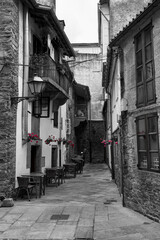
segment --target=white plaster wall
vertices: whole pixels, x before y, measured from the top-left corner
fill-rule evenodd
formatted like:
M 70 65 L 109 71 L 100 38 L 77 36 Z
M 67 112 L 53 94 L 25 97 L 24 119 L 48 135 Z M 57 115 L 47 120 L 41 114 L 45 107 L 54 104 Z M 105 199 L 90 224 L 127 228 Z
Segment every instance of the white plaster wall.
M 60 138 L 66 138 L 66 128 L 65 124 L 66 116 L 66 104 L 65 104 L 59 108 L 58 113 L 59 118 L 58 121 L 58 128 L 53 127 L 52 112 L 52 102 L 51 100 L 50 109 L 50 117 L 48 118 L 41 118 L 40 121 L 40 137 L 43 139 L 42 144 L 42 157 L 45 157 L 45 166 L 42 170 L 44 171 L 45 168 L 50 167 L 51 167 L 51 159 L 52 145 L 56 145 L 57 147 L 57 154 L 58 159 L 57 163 L 59 163 L 59 149 L 61 146 L 61 160 L 62 166 L 65 162 L 66 158 L 66 151 L 65 144 L 64 146 L 62 142 L 60 147 L 57 142 L 53 142 L 49 145 L 47 145 L 45 144 L 45 140 L 51 135 L 55 136 L 56 139 Z M 62 130 L 60 130 L 61 120 L 62 117 Z
M 23 173 L 28 173 L 30 169 L 26 169 L 27 150 L 27 144 L 23 145 L 22 144 L 22 102 L 21 102 L 17 104 L 17 115 L 16 134 L 16 176 L 15 176 L 16 178 Z M 23 67 L 21 64 L 23 64 L 23 7 L 20 1 L 19 4 L 19 62 L 20 66 L 19 67 L 19 71 L 18 84 L 19 96 L 22 96 L 23 78 Z
M 61 110 L 62 126 L 61 137 L 66 139 L 66 115 L 67 117 L 66 110 L 66 105 L 65 103 L 62 107 L 61 105 Z M 66 161 L 66 148 L 64 144 L 61 144 L 61 151 L 62 149 L 61 154 L 61 160 L 62 166 Z
M 30 168 L 26 169 L 27 161 L 27 144 L 22 145 L 22 102 L 21 102 L 17 104 L 17 114 L 16 137 L 16 177 L 30 172 Z M 60 137 L 60 129 L 58 128 L 54 128 L 53 125 L 53 120 L 51 120 L 51 113 L 49 118 L 41 118 L 40 121 L 40 136 L 43 140 L 42 141 L 42 156 L 45 156 L 45 162 L 46 164 L 42 171 L 44 171 L 44 168 L 52 166 L 51 165 L 51 146 L 46 145 L 44 141 L 50 135 L 54 135 L 56 139 Z M 23 7 L 20 1 L 19 4 L 19 64 L 23 64 L 23 58 L 24 54 L 23 47 Z M 59 114 L 61 111 L 61 116 L 63 120 L 63 128 L 61 132 L 61 138 L 66 137 L 66 127 L 65 123 L 66 117 L 66 104 L 59 108 Z M 18 88 L 19 92 L 19 96 L 22 96 L 23 78 L 23 66 L 19 66 Z M 32 39 L 31 36 L 33 32 L 39 33 L 39 30 L 31 17 L 29 19 L 30 23 L 29 26 L 29 40 L 31 43 Z M 61 158 L 62 166 L 65 161 L 66 157 L 66 152 L 65 145 L 61 144 Z M 28 113 L 28 132 L 31 132 L 31 115 L 32 114 Z M 32 105 L 29 101 L 28 104 L 28 111 L 32 113 Z M 50 104 L 50 114 L 52 109 L 52 104 Z M 60 117 L 59 120 L 59 125 L 57 126 L 60 126 Z M 51 144 L 57 145 L 57 143 L 53 143 Z M 58 153 L 59 154 L 59 150 Z
M 119 64 L 120 66 L 119 58 L 118 60 L 116 66 L 114 75 L 112 85 L 112 132 L 113 132 L 117 129 L 119 125 L 118 121 L 119 119 L 120 114 L 121 116 L 121 97 L 120 80 L 120 69 Z
M 105 17 L 101 14 L 102 19 L 101 36 L 102 51 L 103 57 L 103 62 L 107 61 L 106 60 L 106 57 L 107 49 L 109 42 L 109 9 L 108 4 L 103 4 L 101 7 L 102 12 L 104 13 Z M 108 18 L 108 22 L 107 20 Z
M 87 47 L 83 46 L 75 46 L 73 45 L 75 52 L 80 53 L 96 54 L 100 54 L 101 51 L 99 47 L 98 46 L 96 47 L 89 47 L 85 46 Z

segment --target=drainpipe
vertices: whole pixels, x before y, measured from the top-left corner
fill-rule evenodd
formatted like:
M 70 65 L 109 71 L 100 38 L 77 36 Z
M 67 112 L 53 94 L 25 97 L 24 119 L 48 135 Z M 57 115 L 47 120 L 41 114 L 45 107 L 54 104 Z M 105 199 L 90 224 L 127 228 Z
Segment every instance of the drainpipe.
M 91 136 L 91 101 L 89 104 L 89 113 L 90 117 L 89 124 L 89 160 L 91 164 L 92 162 L 92 149 Z
M 114 158 L 113 151 L 112 143 L 111 146 L 111 164 L 112 172 L 111 170 L 112 174 L 112 179 L 115 179 L 114 162 Z M 111 93 L 107 91 L 106 92 L 110 97 L 109 99 L 110 103 L 110 128 L 111 130 L 110 129 L 111 135 L 112 137 L 112 107 L 111 98 Z
M 60 125 L 59 123 L 60 126 L 59 131 L 59 139 L 61 139 L 62 135 L 62 128 L 61 115 L 61 106 L 59 109 L 59 116 L 60 122 L 59 120 Z M 61 142 L 59 145 L 59 165 L 61 168 Z
M 122 128 L 122 121 L 120 124 L 120 144 L 121 158 L 121 175 L 122 173 L 121 177 L 122 191 L 122 206 L 125 207 L 124 192 L 124 176 L 123 173 L 124 175 L 124 171 L 123 156 L 123 148 L 122 150 L 123 146 L 122 141 L 121 142 Z
M 24 25 L 23 30 L 24 28 L 24 34 L 23 51 L 23 60 L 24 64 L 23 73 L 23 77 L 22 96 L 27 96 L 28 94 L 28 85 L 27 85 L 29 73 L 29 66 L 28 68 L 29 62 L 29 20 L 28 9 L 25 5 L 23 13 L 24 19 L 23 23 Z M 28 114 L 26 110 L 28 108 L 28 104 L 27 101 L 23 101 L 22 104 L 22 136 L 24 139 L 27 135 L 28 131 Z

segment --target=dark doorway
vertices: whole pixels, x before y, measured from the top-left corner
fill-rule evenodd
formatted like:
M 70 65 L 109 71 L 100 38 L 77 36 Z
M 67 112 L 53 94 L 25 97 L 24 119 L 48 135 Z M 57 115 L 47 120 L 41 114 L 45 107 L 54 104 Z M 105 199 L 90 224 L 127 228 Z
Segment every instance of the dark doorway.
M 31 167 L 30 171 L 33 172 L 41 172 L 41 163 L 39 157 L 40 146 L 31 146 Z
M 52 152 L 51 163 L 51 167 L 57 167 L 57 147 L 56 146 L 52 146 Z

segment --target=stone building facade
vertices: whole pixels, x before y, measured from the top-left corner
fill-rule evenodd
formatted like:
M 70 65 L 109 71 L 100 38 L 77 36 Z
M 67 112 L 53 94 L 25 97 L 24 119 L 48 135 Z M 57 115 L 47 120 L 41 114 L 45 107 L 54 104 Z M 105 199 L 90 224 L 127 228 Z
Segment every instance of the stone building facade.
M 111 39 L 131 21 L 132 21 L 132 19 L 136 17 L 136 13 L 137 14 L 144 9 L 151 0 L 140 0 L 142 1 L 136 0 L 109 0 L 109 4 L 110 20 L 110 39 Z
M 160 2 L 156 0 L 150 4 L 125 27 L 122 32 L 119 32 L 109 45 L 110 49 L 110 58 L 106 64 L 112 66 L 107 74 L 106 84 L 107 90 L 111 92 L 111 102 L 114 102 L 113 90 L 116 85 L 115 91 L 119 91 L 119 96 L 117 99 L 116 105 L 120 104 L 120 112 L 116 111 L 120 118 L 117 125 L 117 131 L 118 146 L 120 155 L 117 162 L 114 152 L 114 165 L 115 177 L 117 184 L 123 195 L 123 202 L 124 206 L 131 208 L 151 218 L 156 221 L 160 221 L 160 206 L 159 202 L 160 182 L 160 154 L 159 156 L 160 122 L 159 118 L 160 110 L 160 88 L 159 79 L 160 73 L 159 62 L 160 50 L 159 52 L 160 38 L 160 33 L 159 29 L 160 19 Z M 114 121 L 114 115 L 112 115 L 112 124 Z M 116 151 L 113 143 L 113 152 Z M 115 132 L 112 133 L 114 138 Z
M 14 184 L 15 169 L 16 155 L 16 112 L 16 106 L 11 106 L 11 102 L 10 100 L 13 94 L 17 94 L 18 90 L 17 80 L 18 76 L 18 22 L 18 6 L 16 1 L 6 1 L 2 0 L 0 3 L 0 13 L 1 17 L 0 22 L 1 27 L 0 42 L 0 97 L 0 132 L 1 132 L 0 137 L 0 189 L 7 194 L 12 191 Z
M 102 77 L 102 60 L 103 58 L 101 50 L 98 43 L 77 43 L 72 45 L 76 53 L 76 58 L 75 62 L 73 61 L 70 65 L 72 71 L 73 71 L 75 79 L 79 84 L 83 84 L 89 87 L 90 91 L 91 98 L 89 110 L 89 118 L 88 125 L 82 138 L 86 139 L 87 159 L 88 162 L 96 163 L 97 162 L 104 162 L 104 149 L 99 138 L 103 138 L 104 132 L 104 124 L 102 112 L 104 99 L 103 93 L 103 89 L 101 85 Z
M 0 193 L 10 197 L 18 185 L 17 177 L 32 172 L 45 172 L 45 168 L 55 166 L 60 166 L 66 162 L 66 149 L 61 140 L 66 137 L 66 127 L 65 123 L 66 117 L 66 102 L 69 97 L 69 86 L 71 85 L 73 77 L 68 65 L 64 59 L 64 56 L 71 57 L 75 56 L 74 51 L 54 11 L 55 1 L 51 0 L 46 1 L 26 0 L 23 1 L 17 0 L 0 1 L 1 24 L 0 35 L 0 103 L 1 107 L 0 122 L 1 139 L 0 146 Z M 29 82 L 45 83 L 44 87 L 36 97 L 29 92 Z M 47 144 L 46 139 L 50 141 L 50 136 L 54 136 L 55 142 L 52 137 L 51 144 Z M 32 139 L 28 138 L 32 134 Z

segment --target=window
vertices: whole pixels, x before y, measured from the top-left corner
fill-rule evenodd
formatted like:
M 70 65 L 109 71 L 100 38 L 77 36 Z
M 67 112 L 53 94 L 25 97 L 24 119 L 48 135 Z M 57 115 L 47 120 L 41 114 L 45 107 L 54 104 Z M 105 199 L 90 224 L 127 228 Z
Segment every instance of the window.
M 48 118 L 49 116 L 49 105 L 50 99 L 46 97 L 46 98 L 44 97 L 39 99 L 38 99 L 33 102 L 33 114 L 35 117 Z
M 158 130 L 158 119 L 157 114 L 154 114 L 150 115 L 145 115 L 138 118 L 137 119 L 137 135 L 138 155 L 138 165 L 139 169 L 143 169 L 153 171 L 159 171 L 160 169 L 159 151 Z
M 155 97 L 155 92 L 154 71 L 153 55 L 152 36 L 152 26 L 150 25 L 146 28 L 135 37 L 135 41 L 136 59 L 136 71 L 137 91 L 137 107 L 140 107 L 155 103 L 156 98 Z
M 58 110 L 56 111 L 54 111 L 54 117 L 53 126 L 56 128 L 58 128 Z
M 66 134 L 69 135 L 71 134 L 71 120 L 70 119 L 66 119 Z
M 34 34 L 33 36 L 33 54 L 38 54 L 42 53 L 42 44 L 40 40 L 39 41 L 39 37 L 38 39 Z

